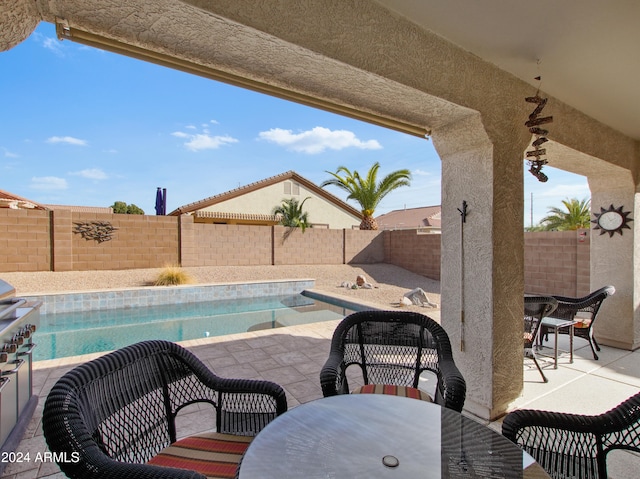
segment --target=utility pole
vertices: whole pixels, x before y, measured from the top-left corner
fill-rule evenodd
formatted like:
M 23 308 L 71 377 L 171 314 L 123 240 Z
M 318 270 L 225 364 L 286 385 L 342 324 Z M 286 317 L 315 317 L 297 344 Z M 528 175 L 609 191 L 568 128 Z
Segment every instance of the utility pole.
M 530 212 L 530 225 L 532 229 L 533 227 L 533 192 L 531 192 Z

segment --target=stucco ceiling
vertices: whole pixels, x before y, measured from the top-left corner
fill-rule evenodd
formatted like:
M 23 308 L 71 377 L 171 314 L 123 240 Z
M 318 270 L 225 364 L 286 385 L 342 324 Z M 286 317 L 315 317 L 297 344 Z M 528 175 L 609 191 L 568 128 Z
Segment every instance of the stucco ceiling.
M 640 76 L 640 0 L 535 0 L 377 0 L 380 4 L 523 80 L 594 118 L 636 139 L 640 139 L 640 88 L 637 83 Z M 540 75 L 542 79 L 541 84 L 534 79 Z

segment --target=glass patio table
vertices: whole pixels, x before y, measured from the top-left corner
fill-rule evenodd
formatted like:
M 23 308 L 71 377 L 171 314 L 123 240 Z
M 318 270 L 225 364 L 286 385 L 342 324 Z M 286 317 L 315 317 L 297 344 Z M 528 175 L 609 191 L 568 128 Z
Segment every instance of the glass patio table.
M 452 410 L 420 400 L 381 394 L 348 394 L 319 399 L 294 408 L 274 420 L 254 438 L 243 458 L 238 471 L 238 479 L 279 479 L 300 478 L 311 479 L 368 478 L 464 478 L 475 477 L 508 478 L 548 478 L 547 473 L 527 453 L 495 431 Z

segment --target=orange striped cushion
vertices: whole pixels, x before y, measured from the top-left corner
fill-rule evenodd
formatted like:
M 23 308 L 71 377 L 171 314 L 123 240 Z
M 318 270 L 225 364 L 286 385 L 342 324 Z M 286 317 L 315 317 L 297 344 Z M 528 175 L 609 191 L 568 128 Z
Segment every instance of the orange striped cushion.
M 213 432 L 200 434 L 179 440 L 163 450 L 148 462 L 148 464 L 192 470 L 196 471 L 210 478 L 234 478 L 241 458 L 253 438 L 245 436 L 237 436 Z
M 374 384 L 368 384 L 370 385 L 365 385 L 352 391 L 353 394 L 360 393 L 386 394 L 423 400 L 429 402 L 433 402 L 429 394 L 419 389 L 411 387 Z

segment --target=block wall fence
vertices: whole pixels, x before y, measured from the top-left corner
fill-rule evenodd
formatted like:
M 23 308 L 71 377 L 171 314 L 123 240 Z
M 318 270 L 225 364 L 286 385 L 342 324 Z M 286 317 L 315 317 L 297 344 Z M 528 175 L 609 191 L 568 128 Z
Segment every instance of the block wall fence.
M 87 213 L 56 211 L 0 209 L 0 272 L 116 270 L 163 267 L 167 265 L 198 266 L 214 266 L 390 263 L 435 280 L 440 280 L 440 234 L 419 234 L 416 230 L 374 231 L 320 229 L 294 230 L 279 226 L 219 225 L 194 223 L 191 216 L 184 215 L 180 217 Z M 590 255 L 588 230 L 566 232 L 525 233 L 525 291 L 532 293 L 552 292 L 567 296 L 582 296 L 589 292 Z M 112 229 L 111 238 L 103 241 L 85 237 L 77 231 L 84 225 L 106 225 Z

